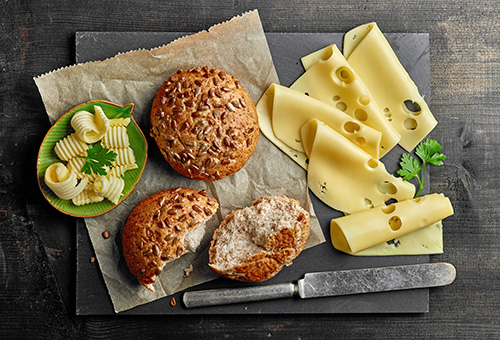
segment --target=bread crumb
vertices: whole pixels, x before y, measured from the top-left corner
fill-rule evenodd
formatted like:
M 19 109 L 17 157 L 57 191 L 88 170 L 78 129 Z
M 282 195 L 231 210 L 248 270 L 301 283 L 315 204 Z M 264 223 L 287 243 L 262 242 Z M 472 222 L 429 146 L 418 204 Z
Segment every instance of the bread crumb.
M 91 258 L 90 256 L 90 261 L 91 263 L 95 262 L 95 258 L 93 255 Z
M 104 231 L 103 231 L 102 235 L 104 239 L 108 239 L 110 236 L 109 232 L 106 230 Z
M 189 267 L 184 269 L 185 274 L 184 277 L 185 278 L 189 277 L 190 273 L 193 271 L 193 267 L 192 263 Z
M 174 297 L 171 298 L 171 302 L 170 302 L 172 307 L 175 307 L 176 305 L 176 301 Z

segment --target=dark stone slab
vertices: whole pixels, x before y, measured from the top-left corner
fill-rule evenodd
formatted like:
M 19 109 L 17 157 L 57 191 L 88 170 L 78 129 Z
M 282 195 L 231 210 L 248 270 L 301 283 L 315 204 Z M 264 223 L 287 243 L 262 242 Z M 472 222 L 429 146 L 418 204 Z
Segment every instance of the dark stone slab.
M 307 314 L 330 313 L 423 313 L 429 310 L 429 294 L 428 289 L 413 290 L 307 300 L 293 299 L 277 300 L 236 305 L 204 308 L 188 310 L 181 305 L 182 293 L 172 295 L 178 302 L 175 308 L 170 305 L 170 297 L 158 300 L 121 313 L 130 315 L 137 314 Z M 294 281 L 307 272 L 429 262 L 429 256 L 359 257 L 350 256 L 336 251 L 331 245 L 329 239 L 329 221 L 341 215 L 322 203 L 311 194 L 313 203 L 320 222 L 328 241 L 305 251 L 295 260 L 293 266 L 286 268 L 276 277 L 266 282 L 267 284 Z M 114 314 L 112 304 L 97 263 L 89 261 L 93 254 L 93 249 L 84 223 L 80 220 L 77 225 L 76 315 L 97 315 Z M 76 32 L 76 62 L 83 62 L 104 59 L 132 49 L 157 47 L 186 34 L 177 32 L 151 33 L 146 32 Z M 267 33 L 268 42 L 281 83 L 287 87 L 302 74 L 303 69 L 300 63 L 300 57 L 333 43 L 341 48 L 343 35 L 339 33 Z M 394 34 L 385 34 L 406 69 L 419 88 L 426 101 L 430 102 L 430 73 L 429 38 L 427 34 Z M 388 171 L 395 173 L 402 149 L 397 147 L 384 157 L 383 161 Z M 219 279 L 191 289 L 203 289 L 239 286 L 246 284 Z M 427 186 L 422 193 L 428 192 Z

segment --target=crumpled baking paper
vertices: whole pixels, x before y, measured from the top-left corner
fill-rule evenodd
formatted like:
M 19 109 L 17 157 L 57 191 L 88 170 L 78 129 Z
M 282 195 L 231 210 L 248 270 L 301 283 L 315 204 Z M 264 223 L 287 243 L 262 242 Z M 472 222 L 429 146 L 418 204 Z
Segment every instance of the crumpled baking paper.
M 214 26 L 208 30 L 180 38 L 166 45 L 150 50 L 137 50 L 119 54 L 110 59 L 74 65 L 56 70 L 33 79 L 37 85 L 51 123 L 73 107 L 91 100 L 106 100 L 119 104 L 135 103 L 134 117 L 148 139 L 149 153 L 144 173 L 134 191 L 117 207 L 104 215 L 84 219 L 104 279 L 116 313 L 123 311 L 219 277 L 207 266 L 208 258 L 207 249 L 214 230 L 229 211 L 245 207 L 264 195 L 284 194 L 297 200 L 311 211 L 311 232 L 306 247 L 317 245 L 325 240 L 309 199 L 305 172 L 261 134 L 254 155 L 240 171 L 224 179 L 214 182 L 205 182 L 188 179 L 176 173 L 162 157 L 149 133 L 149 113 L 154 96 L 164 80 L 179 69 L 207 65 L 221 69 L 237 77 L 256 103 L 270 84 L 279 82 L 259 16 L 255 10 Z M 146 197 L 160 190 L 180 186 L 200 190 L 204 189 L 220 203 L 220 210 L 208 223 L 205 237 L 195 253 L 189 253 L 167 264 L 154 285 L 154 293 L 139 284 L 129 271 L 123 258 L 121 242 L 122 230 L 128 216 L 136 204 Z M 101 234 L 105 229 L 111 234 L 110 239 L 104 239 Z M 186 278 L 185 270 L 192 266 L 193 270 Z

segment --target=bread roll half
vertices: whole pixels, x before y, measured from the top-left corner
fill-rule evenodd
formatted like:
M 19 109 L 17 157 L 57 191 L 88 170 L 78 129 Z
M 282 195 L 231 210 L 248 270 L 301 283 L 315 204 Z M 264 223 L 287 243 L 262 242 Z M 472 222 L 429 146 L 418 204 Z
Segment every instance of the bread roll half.
M 174 189 L 167 189 L 148 196 L 135 207 L 127 219 L 124 229 L 122 239 L 124 257 L 132 274 L 137 277 L 138 281 L 147 288 L 154 291 L 152 284 L 155 282 L 155 277 L 160 274 L 165 263 L 175 259 L 190 251 L 194 252 L 203 238 L 205 231 L 205 223 L 218 210 L 218 204 L 216 200 L 209 197 L 204 190 L 198 191 L 187 188 L 176 188 Z
M 209 251 L 209 265 L 216 272 L 226 277 L 234 280 L 260 282 L 272 278 L 286 265 L 290 265 L 303 249 L 310 232 L 310 220 L 309 213 L 301 207 L 298 201 L 284 196 L 265 196 L 248 207 L 240 210 L 234 210 L 228 214 L 213 235 Z

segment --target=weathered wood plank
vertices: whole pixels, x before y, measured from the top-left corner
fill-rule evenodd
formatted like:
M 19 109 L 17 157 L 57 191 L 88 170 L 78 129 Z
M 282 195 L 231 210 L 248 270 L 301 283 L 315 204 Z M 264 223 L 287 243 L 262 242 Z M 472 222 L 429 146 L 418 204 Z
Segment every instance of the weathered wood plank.
M 323 338 L 384 339 L 394 337 L 401 339 L 500 339 L 499 279 L 500 274 L 499 183 L 496 179 L 500 145 L 499 93 L 500 65 L 500 7 L 497 0 L 463 1 L 442 0 L 369 2 L 360 0 L 342 1 L 210 1 L 132 2 L 121 0 L 105 3 L 101 1 L 73 2 L 51 0 L 42 2 L 32 1 L 3 2 L 1 9 L 0 56 L 0 164 L 0 317 L 0 335 L 4 338 L 107 338 L 112 339 L 169 337 L 182 339 L 241 338 L 319 339 Z M 268 316 L 142 317 L 100 317 L 76 318 L 61 300 L 62 295 L 71 300 L 75 294 L 71 286 L 61 295 L 56 286 L 54 271 L 71 273 L 71 263 L 65 255 L 72 252 L 70 231 L 74 226 L 74 220 L 45 211 L 47 207 L 36 187 L 34 164 L 39 145 L 49 125 L 32 77 L 74 63 L 74 32 L 78 30 L 123 31 L 199 31 L 252 8 L 259 9 L 264 28 L 267 32 L 340 32 L 369 21 L 377 21 L 385 32 L 429 32 L 431 47 L 431 107 L 440 123 L 432 135 L 443 143 L 448 159 L 444 167 L 433 169 L 430 190 L 442 192 L 451 197 L 456 212 L 445 228 L 445 254 L 432 257 L 432 261 L 448 261 L 457 265 L 457 281 L 451 286 L 431 290 L 430 311 L 429 315 L 375 316 Z M 54 230 L 59 230 L 59 235 L 51 236 Z M 64 234 L 64 242 L 57 240 Z

